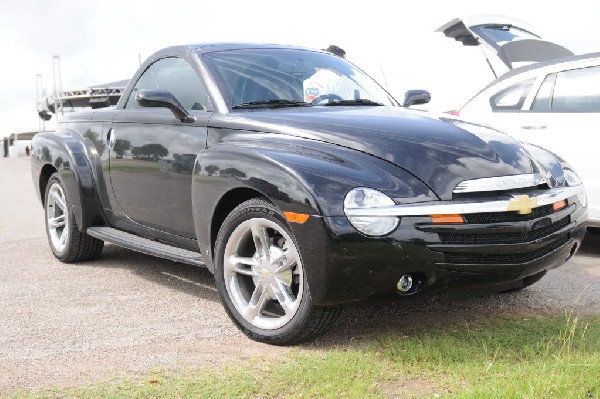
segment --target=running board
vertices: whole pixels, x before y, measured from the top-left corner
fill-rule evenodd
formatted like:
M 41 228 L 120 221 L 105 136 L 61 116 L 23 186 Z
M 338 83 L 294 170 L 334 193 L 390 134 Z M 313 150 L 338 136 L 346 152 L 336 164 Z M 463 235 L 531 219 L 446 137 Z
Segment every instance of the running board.
M 179 248 L 173 246 L 137 236 L 114 228 L 106 227 L 89 227 L 86 232 L 90 236 L 94 237 L 98 239 L 112 243 L 122 247 L 146 254 L 179 262 L 199 266 L 206 266 L 202 260 L 200 253 Z

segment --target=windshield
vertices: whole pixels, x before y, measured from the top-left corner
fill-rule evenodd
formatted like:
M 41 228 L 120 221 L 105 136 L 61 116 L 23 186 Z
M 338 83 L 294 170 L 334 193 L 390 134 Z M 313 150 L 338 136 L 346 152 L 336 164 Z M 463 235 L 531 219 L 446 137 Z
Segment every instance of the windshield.
M 214 52 L 202 55 L 203 59 L 213 75 L 229 108 L 237 109 L 249 104 L 254 107 L 264 103 L 265 106 L 292 106 L 302 104 L 322 105 L 342 101 L 348 101 L 364 105 L 367 102 L 354 100 L 366 100 L 385 105 L 397 105 L 396 101 L 380 86 L 371 78 L 355 66 L 343 59 L 334 55 L 306 50 L 284 49 L 243 49 Z

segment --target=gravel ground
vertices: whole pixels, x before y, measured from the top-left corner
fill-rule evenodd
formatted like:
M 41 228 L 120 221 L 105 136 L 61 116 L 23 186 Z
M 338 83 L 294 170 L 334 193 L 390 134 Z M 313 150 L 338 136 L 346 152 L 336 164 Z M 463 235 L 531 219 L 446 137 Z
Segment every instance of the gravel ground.
M 207 270 L 150 257 L 107 244 L 100 260 L 68 266 L 57 261 L 49 249 L 44 231 L 43 210 L 33 191 L 28 158 L 0 158 L 0 210 L 0 245 L 2 255 L 0 266 L 0 394 L 20 389 L 34 389 L 57 385 L 77 385 L 118 378 L 158 367 L 174 368 L 221 364 L 234 359 L 283 353 L 288 349 L 268 346 L 246 339 L 231 323 L 220 305 L 211 275 Z M 422 302 L 355 306 L 346 309 L 332 331 L 311 349 L 337 344 L 350 344 L 353 339 L 385 329 L 401 330 L 403 326 L 427 321 L 440 324 L 452 320 L 463 320 L 481 316 L 490 317 L 504 312 L 561 313 L 574 310 L 579 313 L 600 314 L 600 233 L 589 233 L 580 251 L 566 266 L 551 272 L 537 284 L 520 292 L 446 303 Z

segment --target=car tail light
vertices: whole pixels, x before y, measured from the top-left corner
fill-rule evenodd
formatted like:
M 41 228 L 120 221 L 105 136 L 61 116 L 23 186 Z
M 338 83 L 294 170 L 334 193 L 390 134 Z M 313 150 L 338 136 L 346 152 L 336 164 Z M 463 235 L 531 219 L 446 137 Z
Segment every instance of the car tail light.
M 460 111 L 458 110 L 448 110 L 450 111 L 446 111 L 446 113 L 456 116 L 460 116 Z

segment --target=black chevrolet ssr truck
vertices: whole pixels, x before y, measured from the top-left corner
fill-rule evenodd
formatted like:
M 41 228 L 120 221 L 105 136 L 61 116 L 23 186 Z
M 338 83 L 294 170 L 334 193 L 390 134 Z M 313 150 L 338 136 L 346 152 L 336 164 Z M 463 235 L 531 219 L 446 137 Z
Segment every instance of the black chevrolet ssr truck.
M 587 208 L 585 191 L 575 171 L 560 157 L 541 148 L 517 142 L 501 132 L 454 118 L 405 108 L 360 69 L 345 60 L 325 52 L 289 46 L 221 43 L 170 47 L 153 54 L 135 74 L 115 107 L 86 110 L 64 115 L 56 131 L 36 135 L 32 143 L 32 175 L 37 193 L 45 209 L 46 230 L 53 254 L 63 262 L 85 261 L 100 257 L 105 242 L 183 263 L 207 267 L 214 275 L 219 296 L 232 321 L 252 339 L 273 344 L 291 344 L 315 337 L 336 319 L 342 304 L 390 296 L 400 300 L 429 294 L 479 290 L 502 291 L 518 289 L 537 282 L 548 270 L 562 265 L 578 250 L 586 230 Z M 404 104 L 426 101 L 418 92 Z

